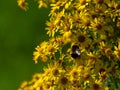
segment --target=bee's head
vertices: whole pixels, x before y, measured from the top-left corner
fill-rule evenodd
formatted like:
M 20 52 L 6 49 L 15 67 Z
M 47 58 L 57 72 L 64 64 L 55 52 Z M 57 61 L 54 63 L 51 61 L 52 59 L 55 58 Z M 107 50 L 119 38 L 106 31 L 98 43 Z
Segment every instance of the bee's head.
M 78 48 L 79 50 L 79 46 L 77 45 L 73 45 L 72 48 L 72 52 L 75 52 Z

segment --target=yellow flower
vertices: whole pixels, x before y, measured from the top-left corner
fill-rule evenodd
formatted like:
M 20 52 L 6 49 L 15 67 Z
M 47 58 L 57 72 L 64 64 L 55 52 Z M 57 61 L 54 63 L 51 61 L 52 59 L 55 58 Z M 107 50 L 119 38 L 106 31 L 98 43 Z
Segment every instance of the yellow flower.
M 114 50 L 115 49 L 113 53 L 115 54 L 118 59 L 120 59 L 120 40 L 118 43 L 118 46 L 114 46 Z
M 96 68 L 96 70 L 99 69 L 100 67 L 99 67 L 101 65 L 101 62 L 103 61 L 99 60 L 99 54 L 97 52 L 89 52 L 89 53 L 87 53 L 88 57 L 89 57 L 88 62 L 87 64 L 88 66 L 94 66 L 94 68 Z M 97 68 L 96 67 L 97 67 Z
M 38 0 L 38 5 L 39 3 L 38 7 L 40 8 L 43 7 L 47 8 L 48 7 L 47 3 L 42 0 Z
M 78 0 L 77 4 L 76 2 L 76 7 L 78 10 L 82 10 L 86 8 L 87 8 L 88 4 L 91 0 Z
M 27 11 L 28 9 L 28 2 L 27 4 L 26 0 L 18 0 L 18 6 L 22 8 L 23 10 Z
M 62 18 L 61 19 L 60 28 L 60 32 L 59 30 L 60 34 L 63 34 L 67 31 L 71 31 L 72 27 L 73 27 L 72 22 L 72 21 L 71 17 L 72 19 L 71 15 L 70 15 L 66 13 L 65 14 L 65 10 L 64 13 L 64 14 Z M 66 9 L 62 9 L 64 10 Z
M 86 72 L 83 74 L 83 79 L 86 80 L 88 80 L 90 77 L 91 76 L 90 73 Z
M 56 42 L 57 42 L 59 47 L 63 46 L 64 45 L 64 41 L 63 37 L 59 37 L 61 36 L 57 37 L 56 38 Z
M 109 87 L 105 87 L 104 90 L 110 90 Z
M 20 87 L 21 89 L 18 90 L 20 90 L 26 87 L 28 84 L 28 83 L 29 82 L 26 81 L 22 82 L 22 83 Z
M 102 30 L 103 26 L 103 22 L 102 24 L 101 19 L 99 19 L 95 18 L 94 21 L 91 22 L 91 25 L 94 30 Z
M 101 80 L 95 80 L 95 82 L 91 83 L 90 88 L 90 90 L 104 90 L 104 88 L 103 84 Z
M 60 78 L 60 84 L 62 85 L 66 85 L 68 83 L 68 79 L 67 78 L 63 76 L 63 77 Z
M 109 45 L 102 41 L 101 43 L 100 41 L 100 49 L 101 49 L 103 54 L 109 55 L 112 54 L 111 48 L 110 45 Z
M 38 61 L 38 59 L 40 55 L 39 52 L 33 52 L 34 58 L 33 56 L 33 60 L 35 61 L 36 64 Z
M 107 71 L 110 77 L 112 75 L 114 78 L 119 79 L 120 79 L 120 73 L 119 66 L 117 66 L 116 67 L 115 62 L 112 62 L 111 66 L 108 68 L 107 67 Z
M 54 37 L 54 35 L 56 31 L 55 30 L 55 26 L 53 21 L 49 22 L 46 22 L 46 25 L 49 26 L 44 29 L 48 30 L 47 33 L 48 35 Z
M 47 56 L 42 54 L 40 57 L 43 62 L 47 62 L 48 61 L 48 57 Z M 35 63 L 36 63 L 36 62 L 35 61 Z
M 73 42 L 78 43 L 76 44 L 80 45 L 80 49 L 83 49 L 81 50 L 85 49 L 85 50 L 90 48 L 87 46 L 90 46 L 91 41 L 90 37 L 89 39 L 85 30 L 84 32 L 79 30 L 79 31 L 74 34 L 77 34 L 73 36 L 72 41 Z M 88 48 L 87 49 L 87 47 L 88 47 Z
M 85 19 L 84 17 L 83 21 L 83 25 L 86 27 L 90 26 L 91 23 L 89 19 L 87 18 Z
M 50 15 L 54 15 L 57 10 L 59 10 L 59 8 L 65 4 L 65 1 L 58 1 L 58 2 L 50 4 L 52 11 L 51 9 Z
M 37 50 L 33 52 L 33 57 L 34 55 L 33 59 L 35 62 L 36 63 L 37 63 L 40 56 L 45 60 L 42 61 L 47 61 L 47 57 L 44 55 L 43 55 L 46 49 L 46 46 L 49 44 L 47 42 L 43 42 L 35 48 Z
M 63 40 L 65 44 L 71 41 L 72 37 L 72 32 L 70 31 L 68 31 L 64 33 L 63 36 Z
M 72 65 L 70 71 L 69 70 L 70 79 L 73 83 L 74 80 L 79 80 L 80 78 L 80 74 L 81 68 L 80 70 L 78 65 Z
M 69 9 L 71 4 L 71 1 L 67 2 L 65 5 L 65 9 Z

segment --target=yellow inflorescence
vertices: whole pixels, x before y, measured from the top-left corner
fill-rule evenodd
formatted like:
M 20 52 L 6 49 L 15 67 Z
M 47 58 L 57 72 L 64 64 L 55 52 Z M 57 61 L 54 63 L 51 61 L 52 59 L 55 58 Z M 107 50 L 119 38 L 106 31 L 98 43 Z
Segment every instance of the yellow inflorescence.
M 47 31 L 48 36 L 49 34 L 50 39 L 41 43 L 36 47 L 34 52 L 33 53 L 33 59 L 37 64 L 39 60 L 46 62 L 48 62 L 48 67 L 44 67 L 44 73 L 38 73 L 34 75 L 32 80 L 27 82 L 27 81 L 23 82 L 19 89 L 20 90 L 119 90 L 120 88 L 120 1 L 118 0 L 38 0 L 39 8 L 44 7 L 48 7 L 48 5 L 51 9 L 49 16 L 50 16 L 50 20 L 46 22 L 47 27 L 45 28 Z M 27 10 L 27 3 L 23 0 L 18 0 L 18 5 L 25 10 Z
M 28 9 L 28 2 L 27 4 L 26 0 L 18 0 L 18 6 L 24 10 L 27 11 Z

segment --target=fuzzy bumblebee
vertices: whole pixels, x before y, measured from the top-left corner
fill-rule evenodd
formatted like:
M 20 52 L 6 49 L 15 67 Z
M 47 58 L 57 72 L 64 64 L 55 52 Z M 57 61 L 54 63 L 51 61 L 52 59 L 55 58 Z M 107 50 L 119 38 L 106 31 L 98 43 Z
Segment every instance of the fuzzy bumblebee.
M 71 57 L 75 59 L 79 57 L 80 56 L 80 52 L 79 47 L 78 45 L 73 45 L 72 48 L 72 52 Z

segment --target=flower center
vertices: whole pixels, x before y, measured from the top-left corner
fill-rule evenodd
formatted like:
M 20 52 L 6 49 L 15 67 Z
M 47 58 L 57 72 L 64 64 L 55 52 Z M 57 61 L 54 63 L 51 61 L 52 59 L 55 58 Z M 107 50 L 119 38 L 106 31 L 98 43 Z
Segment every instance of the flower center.
M 83 43 L 85 41 L 85 37 L 82 35 L 78 37 L 78 41 L 81 43 Z

